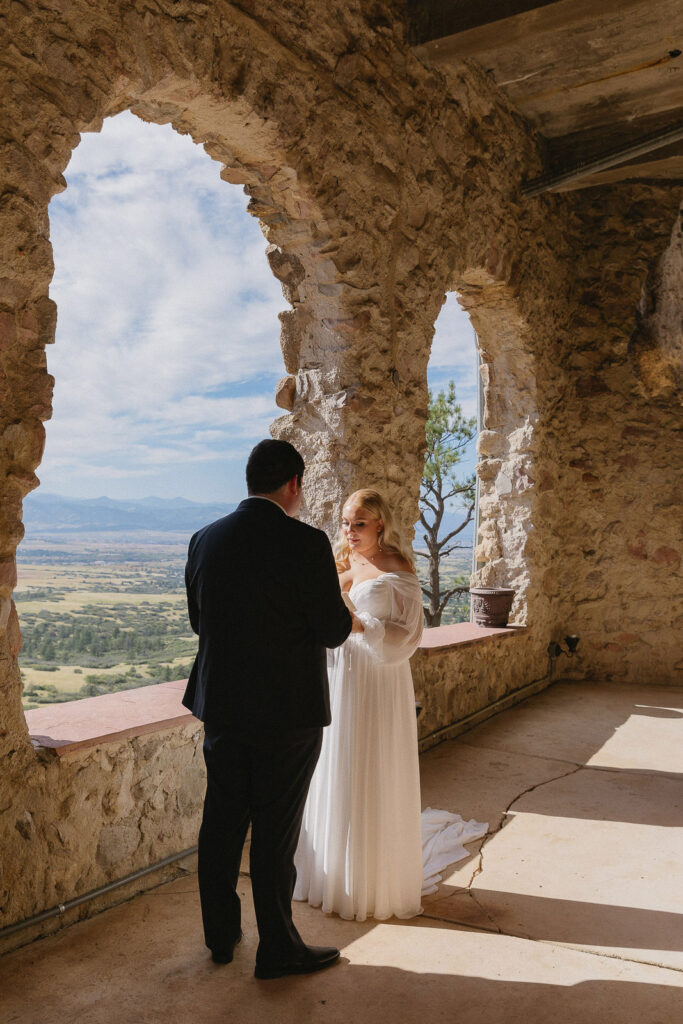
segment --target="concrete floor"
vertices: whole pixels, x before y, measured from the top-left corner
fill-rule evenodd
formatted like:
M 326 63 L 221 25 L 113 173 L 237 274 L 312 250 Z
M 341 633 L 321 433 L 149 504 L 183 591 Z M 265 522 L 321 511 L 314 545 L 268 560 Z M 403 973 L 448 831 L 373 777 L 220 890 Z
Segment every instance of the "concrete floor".
M 680 689 L 561 683 L 472 731 L 427 753 L 421 760 L 424 804 L 490 821 L 490 835 L 470 847 L 473 855 L 446 873 L 438 893 L 424 900 L 425 915 L 408 922 L 345 922 L 297 903 L 294 916 L 307 942 L 339 945 L 343 963 L 317 975 L 266 982 L 252 978 L 256 937 L 247 876 L 241 877 L 245 910 L 245 937 L 231 966 L 213 966 L 203 945 L 195 875 L 190 874 L 0 959 L 0 1020 L 5 1024 L 119 1024 L 290 1024 L 340 1024 L 350 1022 L 500 1024 L 666 1024 L 683 1019 L 683 792 L 683 693 Z

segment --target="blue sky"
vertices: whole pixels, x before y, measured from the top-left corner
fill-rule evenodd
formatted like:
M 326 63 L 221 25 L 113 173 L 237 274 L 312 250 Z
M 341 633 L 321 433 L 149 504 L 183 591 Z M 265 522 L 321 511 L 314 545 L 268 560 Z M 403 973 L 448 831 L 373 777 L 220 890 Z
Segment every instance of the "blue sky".
M 106 121 L 102 133 L 84 135 L 66 171 L 67 190 L 51 201 L 49 214 L 56 269 L 50 293 L 59 308 L 56 344 L 48 350 L 48 369 L 56 377 L 53 418 L 47 425 L 46 452 L 38 473 L 44 490 L 71 496 L 133 499 L 151 495 L 232 502 L 244 495 L 243 468 L 248 451 L 280 413 L 273 400 L 275 384 L 285 372 L 280 351 L 278 312 L 288 307 L 265 259 L 266 242 L 257 221 L 246 213 L 247 200 L 241 188 L 221 181 L 219 164 L 169 126 L 148 125 L 126 112 Z M 451 295 L 438 320 L 429 373 L 430 386 L 436 391 L 454 377 L 465 412 L 474 416 L 476 394 L 473 328 Z

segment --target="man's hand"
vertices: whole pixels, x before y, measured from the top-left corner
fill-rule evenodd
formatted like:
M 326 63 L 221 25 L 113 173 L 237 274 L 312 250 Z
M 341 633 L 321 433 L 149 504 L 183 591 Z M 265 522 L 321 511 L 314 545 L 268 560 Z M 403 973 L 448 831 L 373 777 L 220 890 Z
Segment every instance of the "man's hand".
M 352 628 L 351 632 L 361 633 L 364 632 L 364 625 L 362 621 L 352 612 Z

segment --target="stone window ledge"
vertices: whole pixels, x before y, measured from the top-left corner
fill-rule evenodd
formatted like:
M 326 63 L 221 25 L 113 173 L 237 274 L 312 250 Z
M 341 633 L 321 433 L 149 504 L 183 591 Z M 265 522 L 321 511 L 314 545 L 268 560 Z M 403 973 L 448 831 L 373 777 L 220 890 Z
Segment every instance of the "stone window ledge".
M 187 680 L 179 680 L 57 704 L 53 704 L 27 711 L 25 715 L 31 741 L 35 747 L 45 749 L 61 757 L 71 753 L 191 723 L 200 724 L 181 703 Z
M 60 757 L 99 746 L 183 725 L 200 724 L 180 703 L 187 681 L 180 680 L 58 704 L 52 704 L 25 712 L 32 745 Z M 425 629 L 419 650 L 427 656 L 500 637 L 513 636 L 526 631 L 525 627 L 512 626 L 502 629 L 482 628 L 468 622 Z
M 512 624 L 504 628 L 494 628 L 482 627 L 472 623 L 458 623 L 454 624 L 424 629 L 419 651 L 428 654 L 441 654 L 450 649 L 482 643 L 493 637 L 498 638 L 517 636 L 528 631 L 528 627 Z

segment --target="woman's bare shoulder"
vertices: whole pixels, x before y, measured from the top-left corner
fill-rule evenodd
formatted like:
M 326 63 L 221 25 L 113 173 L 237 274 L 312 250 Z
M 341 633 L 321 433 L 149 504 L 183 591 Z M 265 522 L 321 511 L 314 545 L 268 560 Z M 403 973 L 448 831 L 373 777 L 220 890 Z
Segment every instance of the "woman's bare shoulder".
M 383 561 L 383 571 L 388 572 L 412 572 L 413 568 L 405 558 L 397 553 L 387 552 Z

